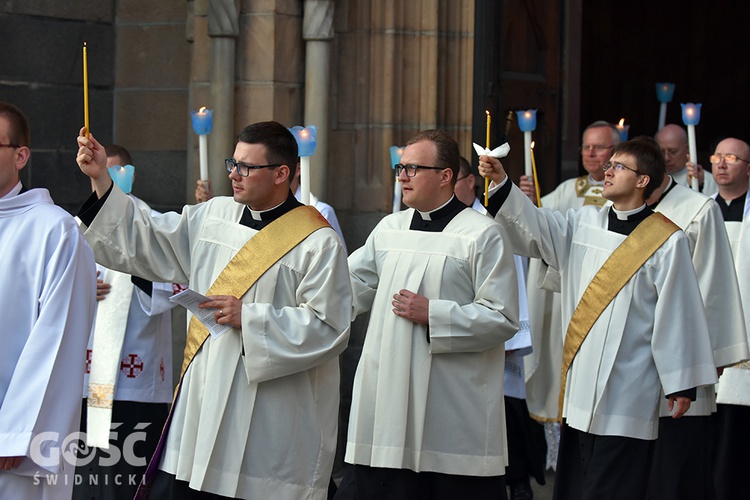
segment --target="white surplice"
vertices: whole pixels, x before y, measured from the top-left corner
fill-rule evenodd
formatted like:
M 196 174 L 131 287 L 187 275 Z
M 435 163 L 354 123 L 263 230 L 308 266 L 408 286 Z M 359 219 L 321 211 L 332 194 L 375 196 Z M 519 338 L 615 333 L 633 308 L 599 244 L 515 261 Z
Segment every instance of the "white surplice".
M 325 227 L 313 233 L 280 259 L 242 297 L 242 328 L 208 340 L 197 353 L 182 383 L 160 468 L 187 482 L 194 489 L 237 498 L 325 499 L 335 451 L 339 393 L 338 356 L 347 344 L 351 315 L 351 292 L 345 254 L 339 238 L 333 230 Z M 115 186 L 85 235 L 93 247 L 98 260 L 108 267 L 156 281 L 189 283 L 191 289 L 204 294 L 231 259 L 257 231 L 239 224 L 244 207 L 227 197 L 218 197 L 202 204 L 184 207 L 182 214 L 168 213 L 156 217 L 134 209 L 134 204 Z
M 529 259 L 527 294 L 533 351 L 524 360 L 527 405 L 531 414 L 539 420 L 553 421 L 558 418 L 558 401 L 564 332 L 566 326 L 562 322 L 559 288 L 559 275 L 539 259 Z M 601 206 L 605 201 L 601 195 L 603 182 L 596 182 L 589 176 L 582 176 L 564 181 L 553 191 L 542 198 L 542 207 L 564 212 L 570 209 L 592 204 Z
M 84 369 L 83 359 L 94 313 L 96 278 L 93 255 L 73 218 L 53 203 L 46 189 L 33 189 L 24 193 L 0 198 L 0 242 L 4 263 L 3 271 L 0 275 L 0 300 L 3 306 L 2 348 L 0 352 L 0 456 L 27 456 L 19 467 L 10 471 L 0 471 L 0 497 L 29 500 L 70 498 L 73 484 L 74 460 L 59 456 L 61 452 L 71 453 L 71 437 L 78 431 L 81 405 L 80 390 Z
M 710 198 L 678 184 L 671 189 L 656 206 L 655 211 L 662 213 L 680 227 L 688 236 L 693 262 L 704 302 L 715 362 L 718 368 L 746 360 L 750 356 L 739 288 L 732 258 L 732 251 L 719 206 Z M 696 398 L 685 416 L 709 415 L 716 410 L 716 402 L 714 385 L 698 387 Z M 667 401 L 662 399 L 660 416 L 671 416 Z
M 726 221 L 725 225 L 732 246 L 734 263 L 737 274 L 743 306 L 744 318 L 747 330 L 750 336 L 750 198 L 746 197 L 742 222 L 732 221 Z M 745 362 L 737 366 L 726 368 L 720 378 L 717 388 L 717 402 L 721 404 L 728 404 L 750 406 L 750 362 Z
M 658 414 L 662 388 L 668 394 L 716 382 L 716 373 L 705 314 L 686 236 L 679 230 L 669 238 L 645 263 L 625 285 L 598 318 L 582 345 L 569 370 L 563 412 L 569 426 L 584 432 L 601 435 L 613 435 L 644 439 L 656 439 L 658 432 Z M 515 253 L 543 259 L 560 272 L 563 322 L 568 324 L 579 300 L 598 270 L 626 236 L 608 230 L 608 209 L 588 207 L 563 213 L 536 208 L 517 186 L 511 186 L 511 192 L 495 218 L 506 226 Z
M 408 209 L 385 217 L 372 232 L 364 245 L 349 257 L 355 315 L 370 310 L 370 320 L 355 377 L 345 461 L 349 463 L 461 475 L 492 476 L 503 474 L 507 459 L 503 396 L 504 344 L 518 329 L 518 295 L 515 265 L 502 228 L 488 217 L 466 208 L 454 217 L 441 232 L 409 231 L 414 209 Z M 429 327 L 395 316 L 391 303 L 393 295 L 403 288 L 429 298 Z

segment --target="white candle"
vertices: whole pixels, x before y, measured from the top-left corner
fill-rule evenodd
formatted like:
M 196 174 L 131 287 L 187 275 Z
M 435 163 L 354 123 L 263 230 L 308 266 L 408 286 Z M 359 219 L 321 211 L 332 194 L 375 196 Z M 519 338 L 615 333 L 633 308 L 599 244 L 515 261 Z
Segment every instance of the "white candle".
M 525 168 L 524 170 L 527 177 L 531 178 L 533 174 L 532 168 L 531 153 L 531 149 L 532 135 L 531 131 L 525 131 L 524 134 Z
M 401 211 L 402 192 L 402 188 L 401 184 L 396 176 L 394 186 L 393 207 L 392 212 L 395 213 Z
M 306 205 L 310 205 L 310 156 L 300 156 L 301 176 L 300 183 L 301 187 L 301 202 Z
M 695 164 L 697 170 L 697 151 L 695 131 L 695 125 L 689 124 L 687 126 L 689 149 L 690 161 Z M 691 180 L 691 188 L 696 191 L 700 191 L 698 178 L 694 176 Z
M 667 104 L 667 102 L 662 102 L 660 105 L 660 110 L 658 126 L 658 130 L 660 130 L 664 127 L 666 118 Z
M 205 181 L 209 181 L 208 166 L 207 143 L 207 134 L 199 135 L 199 150 L 200 172 L 201 180 Z

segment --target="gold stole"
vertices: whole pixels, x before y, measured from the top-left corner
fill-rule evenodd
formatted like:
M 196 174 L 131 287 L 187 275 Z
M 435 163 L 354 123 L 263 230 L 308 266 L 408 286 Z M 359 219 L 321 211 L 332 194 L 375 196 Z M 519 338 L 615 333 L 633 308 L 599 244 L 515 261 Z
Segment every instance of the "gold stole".
M 290 211 L 275 220 L 251 238 L 230 261 L 207 291 L 205 295 L 232 295 L 239 298 L 245 294 L 270 267 L 315 231 L 321 228 L 330 226 L 323 216 L 312 206 L 301 206 Z M 156 448 L 136 493 L 135 499 L 142 500 L 149 498 L 151 488 L 166 442 L 166 438 L 171 422 L 182 380 L 189 365 L 200 348 L 210 335 L 207 328 L 193 315 L 189 326 L 180 379 L 175 389 L 171 407 Z
M 241 298 L 269 268 L 311 234 L 318 229 L 330 226 L 315 208 L 310 206 L 302 206 L 294 209 L 281 216 L 251 238 L 230 261 L 213 283 L 205 295 L 230 295 Z M 181 379 L 198 350 L 209 336 L 209 330 L 193 315 L 189 325 L 181 372 Z
M 568 371 L 573 360 L 590 330 L 603 312 L 624 286 L 642 266 L 667 240 L 679 227 L 660 213 L 654 213 L 639 224 L 627 238 L 618 246 L 601 267 L 584 292 L 569 323 L 564 342 L 560 392 L 559 393 L 559 418 L 562 419 L 564 398 Z

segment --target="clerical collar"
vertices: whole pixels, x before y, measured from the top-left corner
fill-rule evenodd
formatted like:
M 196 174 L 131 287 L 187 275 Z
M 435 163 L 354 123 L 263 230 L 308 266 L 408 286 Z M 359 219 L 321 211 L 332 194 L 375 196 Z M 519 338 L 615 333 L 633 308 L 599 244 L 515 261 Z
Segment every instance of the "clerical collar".
M 635 228 L 638 224 L 655 212 L 644 204 L 640 207 L 632 210 L 622 211 L 616 210 L 612 205 L 608 214 L 608 230 L 625 235 L 629 235 Z
M 431 232 L 441 232 L 456 215 L 468 207 L 454 196 L 453 195 L 449 201 L 431 212 L 421 212 L 415 209 L 410 226 L 409 230 L 417 230 Z
M 592 185 L 603 185 L 604 181 L 604 179 L 600 180 L 595 180 L 589 173 L 589 184 Z
M 16 196 L 20 193 L 22 189 L 22 185 L 20 181 L 7 193 L 2 197 L 0 197 L 0 199 L 8 199 L 12 198 Z
M 635 209 L 622 211 L 617 210 L 613 205 L 612 210 L 615 214 L 618 220 L 628 220 L 631 216 L 636 214 L 642 211 L 646 208 L 645 202 L 642 206 Z
M 669 183 L 666 188 L 662 193 L 657 201 L 648 207 L 654 210 L 657 206 L 666 196 L 677 184 L 671 176 L 672 175 L 668 175 Z
M 241 217 L 240 224 L 244 225 L 253 229 L 259 230 L 268 225 L 269 223 L 295 208 L 302 205 L 294 196 L 290 191 L 286 200 L 279 205 L 268 210 L 262 211 L 255 211 L 246 206 Z
M 439 207 L 429 212 L 424 212 L 416 210 L 419 214 L 423 220 L 429 221 L 438 219 L 445 216 L 450 211 L 446 211 L 446 208 L 451 202 L 455 197 L 455 194 L 448 201 Z
M 730 201 L 725 200 L 720 194 L 717 194 L 716 200 L 724 218 L 724 221 L 729 222 L 739 222 L 743 221 L 744 215 L 744 210 L 746 202 L 747 192 L 744 194 Z

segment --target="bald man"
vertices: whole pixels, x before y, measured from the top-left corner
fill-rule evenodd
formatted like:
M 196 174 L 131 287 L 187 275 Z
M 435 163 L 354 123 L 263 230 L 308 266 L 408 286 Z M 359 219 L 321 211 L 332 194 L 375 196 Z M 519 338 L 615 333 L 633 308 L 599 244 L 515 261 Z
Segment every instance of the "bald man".
M 689 179 L 687 174 L 686 165 L 689 156 L 688 151 L 688 138 L 685 129 L 678 125 L 674 124 L 667 124 L 656 133 L 655 138 L 664 155 L 667 167 L 667 173 L 674 179 L 677 184 L 690 187 Z M 698 178 L 700 187 L 700 191 L 708 196 L 714 196 L 718 191 L 718 187 L 713 177 L 710 172 L 706 171 L 698 164 Z
M 714 458 L 714 483 L 717 500 L 746 497 L 747 491 L 746 466 L 747 450 L 750 446 L 750 363 L 746 362 L 725 369 L 719 380 L 717 398 L 717 412 L 714 417 L 718 436 Z M 750 173 L 750 147 L 747 142 L 734 138 L 727 138 L 720 142 L 710 158 L 718 187 L 716 199 L 721 209 L 734 257 L 746 325 L 750 325 L 750 286 L 748 278 L 750 274 L 750 261 L 747 257 L 750 246 L 750 203 L 747 196 Z

